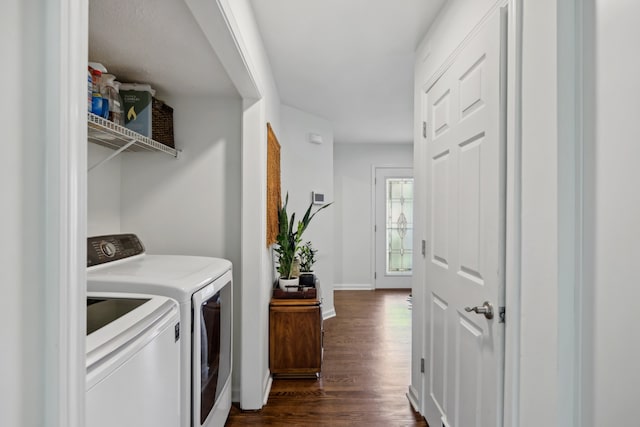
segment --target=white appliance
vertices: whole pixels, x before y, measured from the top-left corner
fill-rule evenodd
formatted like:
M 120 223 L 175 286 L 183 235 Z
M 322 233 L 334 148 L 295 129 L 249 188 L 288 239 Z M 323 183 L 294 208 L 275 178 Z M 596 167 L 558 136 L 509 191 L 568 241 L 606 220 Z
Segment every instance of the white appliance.
M 232 265 L 228 260 L 206 257 L 169 255 L 149 255 L 145 253 L 142 243 L 133 233 L 116 235 L 89 237 L 88 242 L 88 260 L 87 283 L 88 291 L 104 291 L 145 293 L 169 297 L 177 301 L 180 309 L 181 359 L 180 391 L 181 401 L 181 421 L 179 425 L 183 427 L 223 427 L 231 407 L 232 333 Z
M 86 383 L 86 427 L 176 427 L 180 421 L 180 398 L 179 394 L 180 362 L 179 312 L 177 303 L 170 298 L 138 294 L 100 293 L 89 292 L 87 296 Z

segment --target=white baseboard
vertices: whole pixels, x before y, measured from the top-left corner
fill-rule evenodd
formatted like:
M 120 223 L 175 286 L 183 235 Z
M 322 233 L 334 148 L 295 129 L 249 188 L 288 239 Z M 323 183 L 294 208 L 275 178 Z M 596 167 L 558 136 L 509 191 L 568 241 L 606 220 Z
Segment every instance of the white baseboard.
M 327 320 L 328 319 L 336 316 L 336 313 L 334 308 L 331 309 L 326 311 L 323 311 L 323 320 Z
M 373 290 L 375 289 L 373 285 L 369 283 L 365 283 L 361 284 L 334 284 L 334 288 L 333 286 L 334 291 L 347 290 Z
M 232 387 L 232 402 L 239 403 L 240 401 L 240 390 Z
M 384 289 L 396 289 L 403 290 L 405 289 L 410 291 L 411 289 L 411 285 L 407 286 L 405 285 L 388 285 L 386 286 L 379 286 L 375 289 L 383 290 Z
M 409 386 L 408 388 L 407 397 L 414 411 L 421 413 L 417 391 L 413 386 Z
M 272 385 L 273 379 L 271 374 L 269 370 L 268 370 L 264 381 L 263 382 L 264 386 L 263 397 L 263 406 L 267 404 L 267 403 Z

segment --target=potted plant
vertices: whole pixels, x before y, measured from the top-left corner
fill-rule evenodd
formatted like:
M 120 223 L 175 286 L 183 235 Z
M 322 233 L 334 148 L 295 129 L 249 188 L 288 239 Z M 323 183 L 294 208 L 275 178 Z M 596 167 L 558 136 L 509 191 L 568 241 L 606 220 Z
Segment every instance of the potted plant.
M 300 248 L 303 234 L 313 217 L 321 210 L 329 206 L 331 203 L 322 206 L 312 213 L 313 203 L 308 207 L 303 218 L 296 223 L 294 212 L 289 219 L 287 211 L 288 199 L 288 192 L 285 198 L 285 202 L 278 212 L 279 230 L 276 240 L 277 246 L 274 250 L 277 253 L 278 261 L 279 285 L 281 289 L 296 289 L 299 285 L 299 278 L 295 273 L 296 256 Z
M 313 248 L 312 243 L 309 241 L 304 245 L 300 247 L 299 253 L 300 263 L 300 283 L 299 283 L 301 287 L 315 287 L 315 276 L 312 268 L 316 261 L 315 257 L 317 250 Z

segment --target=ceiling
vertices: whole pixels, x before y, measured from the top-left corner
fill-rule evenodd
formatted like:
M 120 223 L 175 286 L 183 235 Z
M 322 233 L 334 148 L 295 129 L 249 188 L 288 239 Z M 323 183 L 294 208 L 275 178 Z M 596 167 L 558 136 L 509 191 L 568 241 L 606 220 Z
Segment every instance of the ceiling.
M 155 0 L 151 2 L 147 0 L 89 0 L 89 60 L 101 63 L 122 82 L 148 83 L 157 91 L 160 98 L 169 93 L 175 94 L 229 96 L 239 96 L 217 56 L 185 2 L 172 0 Z
M 412 141 L 414 51 L 445 0 L 250 0 L 271 64 L 282 103 L 322 117 L 333 123 L 335 143 L 408 143 Z M 166 93 L 195 95 L 240 96 L 185 2 L 172 0 L 89 0 L 89 57 L 91 61 L 101 62 L 122 82 L 150 83 L 160 98 Z
M 282 103 L 325 118 L 333 124 L 335 143 L 410 143 L 413 139 L 413 86 L 414 52 L 445 0 L 251 0 L 259 27 L 271 64 Z

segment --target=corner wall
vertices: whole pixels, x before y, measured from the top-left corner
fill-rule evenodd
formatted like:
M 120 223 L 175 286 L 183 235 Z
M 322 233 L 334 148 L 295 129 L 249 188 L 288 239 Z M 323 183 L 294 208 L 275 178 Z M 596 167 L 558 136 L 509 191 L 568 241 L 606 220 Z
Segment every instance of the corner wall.
M 373 194 L 372 167 L 377 166 L 412 167 L 413 157 L 413 144 L 336 144 L 334 150 L 334 176 L 335 202 L 332 213 L 335 217 L 333 262 L 335 266 L 335 288 L 355 288 L 370 289 L 374 287 L 371 276 L 373 260 L 371 258 L 374 242 L 372 238 L 373 223 L 375 212 L 371 211 Z
M 640 291 L 637 268 L 640 257 L 640 194 L 637 187 L 640 181 L 638 131 L 638 105 L 640 62 L 637 45 L 640 34 L 637 18 L 640 14 L 639 2 L 616 0 L 592 0 L 585 2 L 584 79 L 585 123 L 584 168 L 584 242 L 582 320 L 583 356 L 582 387 L 584 391 L 581 426 L 589 427 L 637 424 L 640 417 L 637 392 L 640 376 L 637 359 L 640 352 L 640 336 L 638 332 Z
M 560 344 L 558 340 L 559 318 L 558 294 L 559 290 L 558 235 L 559 194 L 558 187 L 559 170 L 558 155 L 558 92 L 557 3 L 565 0 L 554 0 L 542 2 L 525 2 L 523 9 L 522 75 L 521 194 L 521 216 L 520 311 L 519 352 L 516 356 L 520 362 L 517 410 L 512 421 L 523 427 L 539 425 L 558 425 L 559 408 L 558 403 L 559 378 L 558 360 Z M 541 301 L 544 305 L 545 315 L 541 317 L 539 309 Z
M 121 224 L 122 232 L 133 232 L 138 234 L 150 254 L 174 254 L 218 257 L 229 259 L 237 266 L 240 261 L 240 225 L 237 219 L 240 214 L 240 155 L 241 107 L 239 98 L 225 98 L 182 96 L 174 96 L 166 100 L 174 109 L 174 126 L 178 148 L 183 150 L 177 159 L 158 153 L 126 153 L 122 159 L 122 215 Z
M 121 211 L 121 169 L 123 153 L 88 172 L 87 177 L 87 236 L 95 236 L 107 234 L 119 233 L 121 229 L 120 219 Z M 114 150 L 89 142 L 87 149 L 88 167 L 95 165 L 112 154 Z
M 326 203 L 334 201 L 334 156 L 333 129 L 331 123 L 323 119 L 295 108 L 283 105 L 281 109 L 281 130 L 273 128 L 281 145 L 281 183 L 283 203 L 287 193 L 289 194 L 288 214 L 295 212 L 297 218 L 301 218 L 311 202 L 311 192 L 324 193 Z M 327 230 L 334 230 L 334 204 L 316 215 L 303 236 L 303 242 L 311 241 L 318 251 L 316 264 L 314 270 L 320 282 L 320 290 L 323 303 L 323 314 L 325 318 L 335 315 L 333 300 L 334 274 L 334 235 Z M 322 144 L 311 143 L 308 138 L 309 132 L 322 136 Z M 314 205 L 314 211 L 320 205 Z
M 266 167 L 267 121 L 277 130 L 280 126 L 280 99 L 268 59 L 249 0 L 218 0 L 217 4 L 223 14 L 233 40 L 232 50 L 221 50 L 216 52 L 227 71 L 241 57 L 241 70 L 234 69 L 233 76 L 241 72 L 254 86 L 248 90 L 239 90 L 243 98 L 242 141 L 242 282 L 234 294 L 234 324 L 241 337 L 234 345 L 234 374 L 235 378 L 233 400 L 239 401 L 242 409 L 249 410 L 260 409 L 266 402 L 271 384 L 271 379 L 268 362 L 268 312 L 272 286 L 272 267 L 271 249 L 265 247 L 266 231 Z
M 56 398 L 47 394 L 45 359 L 48 356 L 55 360 L 56 352 L 46 347 L 48 329 L 45 322 L 53 317 L 47 314 L 45 309 L 58 310 L 61 304 L 57 299 L 45 304 L 47 279 L 44 241 L 46 229 L 46 190 L 45 155 L 48 140 L 45 127 L 46 112 L 44 107 L 45 79 L 37 78 L 36 70 L 45 68 L 44 21 L 39 13 L 45 2 L 11 0 L 3 4 L 0 20 L 3 34 L 0 44 L 3 60 L 3 76 L 8 83 L 4 92 L 10 102 L 3 103 L 0 107 L 5 145 L 0 161 L 0 188 L 3 200 L 2 217 L 4 226 L 3 244 L 0 248 L 2 260 L 2 296 L 0 303 L 2 349 L 0 353 L 0 425 L 32 427 L 45 425 L 45 398 Z M 34 22 L 29 22 L 26 17 L 33 14 Z

